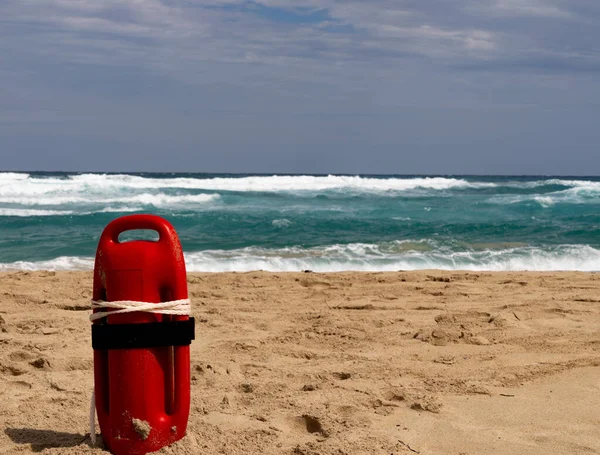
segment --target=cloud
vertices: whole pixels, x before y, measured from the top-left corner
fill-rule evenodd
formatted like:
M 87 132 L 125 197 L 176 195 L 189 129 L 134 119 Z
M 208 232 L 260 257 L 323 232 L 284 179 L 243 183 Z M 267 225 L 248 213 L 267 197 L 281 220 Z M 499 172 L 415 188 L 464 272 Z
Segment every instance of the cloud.
M 441 0 L 402 2 L 395 0 L 253 0 L 4 0 L 0 4 L 0 85 L 3 91 L 0 106 L 0 151 L 3 138 L 12 137 L 10 146 L 53 140 L 76 153 L 87 144 L 104 141 L 124 156 L 137 147 L 159 156 L 167 145 L 194 156 L 209 153 L 242 159 L 243 150 L 257 150 L 273 162 L 281 152 L 287 162 L 317 160 L 321 149 L 351 151 L 359 161 L 357 147 L 381 147 L 391 154 L 409 150 L 401 144 L 426 144 L 443 149 L 453 141 L 466 151 L 469 142 L 488 150 L 483 134 L 498 136 L 502 123 L 518 130 L 514 137 L 521 137 L 524 121 L 516 122 L 511 115 L 526 112 L 534 118 L 538 109 L 570 109 L 590 109 L 599 92 L 597 79 L 600 6 L 584 0 Z M 338 156 L 324 154 L 331 164 L 340 161 Z M 289 155 L 302 148 L 302 158 Z M 65 152 L 64 163 L 74 158 Z
M 462 43 L 455 36 L 465 32 L 448 30 L 443 34 L 439 28 L 416 26 L 404 20 L 405 11 L 389 11 L 382 15 L 376 6 L 366 8 L 360 4 L 339 6 L 332 4 L 330 8 L 313 9 L 248 2 L 216 4 L 201 2 L 173 2 L 168 5 L 157 0 L 117 2 L 113 1 L 101 2 L 52 0 L 10 2 L 0 7 L 4 23 L 23 35 L 11 33 L 12 42 L 33 44 L 37 40 L 47 52 L 67 60 L 81 61 L 81 48 L 88 50 L 86 60 L 90 59 L 89 54 L 97 54 L 109 64 L 119 60 L 120 52 L 130 61 L 133 48 L 145 50 L 169 47 L 174 57 L 188 60 L 243 61 L 249 54 L 254 62 L 261 61 L 272 64 L 296 58 L 315 61 L 326 56 L 351 61 L 354 45 L 367 42 L 381 45 L 372 50 L 386 51 L 388 41 L 403 38 L 419 39 L 423 37 L 446 47 L 453 43 L 460 47 Z M 355 33 L 343 33 L 335 29 L 335 25 L 352 27 Z M 440 30 L 437 34 L 432 34 L 432 30 Z M 54 45 L 54 53 L 48 46 Z M 117 51 L 109 55 L 111 48 Z M 411 51 L 416 49 L 408 44 Z
M 186 72 L 198 68 L 206 62 L 264 64 L 276 66 L 328 66 L 382 59 L 389 64 L 401 65 L 408 58 L 425 59 L 455 67 L 503 60 L 507 54 L 527 58 L 538 50 L 560 61 L 564 52 L 564 43 L 547 31 L 513 21 L 522 16 L 568 21 L 578 16 L 559 4 L 540 0 L 495 0 L 481 3 L 468 0 L 454 2 L 400 3 L 388 0 L 360 1 L 294 1 L 270 0 L 251 2 L 183 0 L 108 0 L 101 2 L 86 0 L 26 0 L 5 2 L 0 7 L 2 26 L 0 49 L 22 54 L 20 58 L 44 59 L 85 64 L 129 66 L 163 71 L 177 77 L 175 67 L 182 67 L 178 77 L 186 79 Z M 574 36 L 569 38 L 576 46 L 583 40 Z M 591 31 L 584 28 L 580 31 L 584 37 Z
M 516 16 L 535 16 L 542 17 L 571 18 L 575 16 L 566 9 L 563 9 L 559 3 L 546 0 L 496 0 L 491 6 L 492 12 L 499 15 Z
M 0 62 L 0 70 L 10 71 L 16 67 L 38 76 L 42 68 L 74 87 L 79 76 L 95 80 L 92 74 L 106 71 L 107 89 L 119 92 L 117 80 L 124 80 L 128 89 L 135 84 L 136 74 L 143 80 L 170 80 L 192 86 L 230 84 L 238 88 L 252 86 L 255 93 L 274 92 L 286 99 L 291 86 L 317 84 L 324 90 L 335 85 L 342 91 L 354 81 L 364 79 L 369 70 L 419 73 L 433 67 L 442 72 L 481 70 L 500 72 L 521 72 L 533 69 L 556 73 L 596 71 L 600 58 L 596 43 L 600 37 L 592 17 L 600 15 L 600 11 L 582 0 L 561 1 L 555 0 L 473 0 L 420 2 L 311 0 L 307 1 L 287 0 L 237 1 L 227 0 L 107 0 L 100 2 L 89 0 L 6 0 L 0 4 L 0 51 L 5 57 Z M 579 33 L 571 33 L 574 22 Z M 97 80 L 98 90 L 105 84 Z M 52 84 L 51 77 L 42 83 Z M 340 76 L 347 80 L 340 85 Z

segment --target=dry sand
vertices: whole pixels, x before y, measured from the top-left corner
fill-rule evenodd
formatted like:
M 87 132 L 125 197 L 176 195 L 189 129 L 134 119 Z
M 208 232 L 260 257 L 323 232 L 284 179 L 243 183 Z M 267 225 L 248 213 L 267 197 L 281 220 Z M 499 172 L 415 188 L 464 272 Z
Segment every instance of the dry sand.
M 468 273 L 425 271 L 421 272 L 316 274 L 308 273 L 189 274 L 189 289 L 197 322 L 196 339 L 192 346 L 192 403 L 187 438 L 160 452 L 166 454 L 497 454 L 600 454 L 600 273 Z M 0 454 L 106 454 L 101 448 L 90 448 L 87 425 L 93 366 L 88 313 L 92 273 L 17 272 L 0 275 Z

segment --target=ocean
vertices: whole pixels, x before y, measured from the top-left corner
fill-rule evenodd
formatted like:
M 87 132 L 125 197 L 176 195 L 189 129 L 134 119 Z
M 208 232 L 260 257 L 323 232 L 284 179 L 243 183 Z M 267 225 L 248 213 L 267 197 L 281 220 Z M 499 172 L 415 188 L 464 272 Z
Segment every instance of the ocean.
M 390 271 L 425 269 L 506 271 L 515 270 L 561 270 L 600 271 L 600 177 L 431 176 L 178 174 L 140 173 L 114 174 L 86 173 L 28 173 L 0 172 L 0 270 L 92 270 L 96 246 L 105 225 L 118 216 L 136 213 L 152 213 L 166 218 L 177 228 L 185 254 L 188 271 L 216 272 L 261 270 L 274 271 Z M 153 233 L 141 233 L 143 238 L 152 238 Z

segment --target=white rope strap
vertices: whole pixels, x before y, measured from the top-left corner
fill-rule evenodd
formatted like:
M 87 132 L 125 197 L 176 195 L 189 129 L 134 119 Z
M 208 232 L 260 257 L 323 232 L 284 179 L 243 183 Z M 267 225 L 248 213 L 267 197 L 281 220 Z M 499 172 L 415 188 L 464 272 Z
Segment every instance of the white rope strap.
M 93 448 L 96 444 L 95 419 L 96 415 L 95 396 L 95 391 L 96 390 L 92 389 L 92 393 L 90 407 L 89 419 L 90 437 L 92 446 Z
M 92 300 L 92 310 L 109 308 L 115 310 L 93 313 L 90 316 L 90 321 L 92 321 L 112 315 L 136 312 L 145 312 L 172 315 L 190 315 L 190 299 L 182 299 L 180 300 L 158 303 L 153 303 L 127 300 L 119 301 L 113 301 L 109 302 Z
M 122 301 L 114 301 L 108 302 L 91 300 L 91 306 L 92 310 L 99 309 L 111 309 L 114 311 L 108 311 L 92 313 L 89 318 L 91 322 L 111 315 L 122 314 L 136 312 L 143 312 L 159 314 L 189 316 L 191 311 L 191 304 L 190 299 L 182 299 L 180 300 L 157 303 L 124 300 Z M 92 394 L 89 419 L 90 437 L 92 446 L 96 446 L 95 419 L 96 415 L 95 400 L 95 390 Z

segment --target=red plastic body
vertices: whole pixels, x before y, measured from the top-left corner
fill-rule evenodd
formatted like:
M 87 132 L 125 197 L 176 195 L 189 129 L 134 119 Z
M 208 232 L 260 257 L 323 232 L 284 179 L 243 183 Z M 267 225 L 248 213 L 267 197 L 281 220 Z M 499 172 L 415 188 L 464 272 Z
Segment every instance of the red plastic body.
M 190 406 L 190 355 L 189 346 L 134 349 L 94 350 L 94 373 L 96 408 L 102 436 L 106 446 L 114 455 L 142 455 L 173 443 L 185 436 Z M 94 268 L 93 299 L 106 301 L 131 300 L 157 303 L 188 298 L 185 263 L 179 239 L 172 225 L 162 218 L 152 215 L 133 215 L 119 218 L 108 224 L 99 241 Z M 107 324 L 160 322 L 171 320 L 187 320 L 189 316 L 173 316 L 135 312 L 105 317 Z M 119 243 L 119 233 L 138 229 L 154 230 L 159 233 L 159 241 L 138 240 Z M 150 427 L 149 433 L 145 434 L 134 419 L 147 423 Z M 103 319 L 93 323 L 104 323 Z

